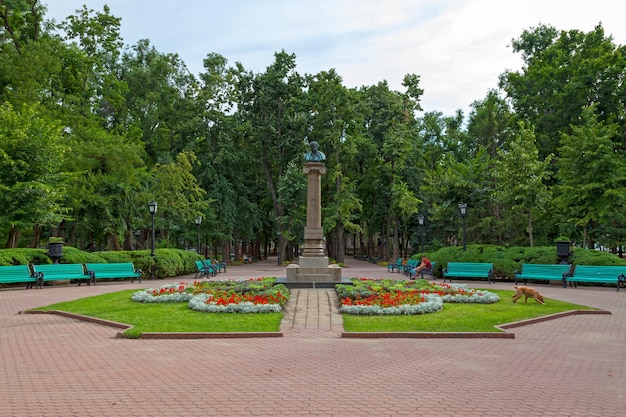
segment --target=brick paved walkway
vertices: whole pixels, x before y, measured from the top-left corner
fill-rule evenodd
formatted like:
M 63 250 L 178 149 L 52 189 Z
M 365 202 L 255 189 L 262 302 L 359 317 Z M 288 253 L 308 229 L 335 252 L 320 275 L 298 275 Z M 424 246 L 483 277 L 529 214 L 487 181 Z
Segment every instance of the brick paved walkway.
M 59 286 L 35 290 L 12 289 L 0 291 L 0 416 L 425 416 L 622 416 L 626 407 L 626 292 L 607 288 L 562 289 L 558 286 L 537 285 L 545 296 L 607 309 L 613 314 L 573 316 L 516 328 L 515 339 L 347 339 L 339 337 L 342 325 L 333 312 L 335 299 L 329 289 L 295 290 L 281 328 L 286 337 L 247 339 L 136 340 L 116 339 L 117 329 L 53 315 L 20 315 L 20 310 L 120 289 L 150 287 L 151 281 L 141 283 L 106 283 L 91 287 Z M 268 261 L 231 268 L 222 277 L 284 276 L 284 270 Z M 374 264 L 350 260 L 343 277 L 399 277 Z M 497 283 L 491 287 L 511 289 L 512 283 Z

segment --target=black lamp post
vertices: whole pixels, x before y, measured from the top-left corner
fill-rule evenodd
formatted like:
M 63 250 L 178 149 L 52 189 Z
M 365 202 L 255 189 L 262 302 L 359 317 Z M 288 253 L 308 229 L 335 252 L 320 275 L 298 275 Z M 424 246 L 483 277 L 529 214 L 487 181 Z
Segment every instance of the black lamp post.
M 200 228 L 202 221 L 202 217 L 200 216 L 196 216 L 195 221 L 195 223 L 197 227 L 197 251 L 200 255 L 201 252 L 201 248 L 200 233 Z
M 136 251 L 137 250 L 139 249 L 139 240 L 141 232 L 139 229 L 136 229 L 134 232 L 135 239 L 135 243 L 134 247 Z
M 281 253 L 280 246 L 280 242 L 281 234 L 280 230 L 277 230 L 276 250 L 277 254 L 277 265 L 282 265 Z
M 459 203 L 458 206 L 463 222 L 463 251 L 466 251 L 466 224 L 467 204 L 465 203 Z
M 421 251 L 424 252 L 424 216 L 422 215 L 418 215 L 418 221 L 420 228 L 420 232 L 421 244 L 422 248 Z
M 151 270 L 151 279 L 154 280 L 155 278 L 155 213 L 156 215 L 158 205 L 156 201 L 153 201 L 147 204 L 152 218 L 152 228 L 151 251 L 152 263 Z

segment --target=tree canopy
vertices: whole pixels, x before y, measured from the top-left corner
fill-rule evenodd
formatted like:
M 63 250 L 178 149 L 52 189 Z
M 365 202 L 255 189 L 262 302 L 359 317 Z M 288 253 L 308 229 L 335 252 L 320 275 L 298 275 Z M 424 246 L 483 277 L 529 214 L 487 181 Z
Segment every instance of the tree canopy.
M 467 241 L 512 245 L 546 244 L 564 234 L 584 246 L 618 247 L 624 243 L 626 114 L 626 49 L 604 33 L 601 23 L 588 33 L 576 30 L 562 31 L 544 24 L 525 30 L 511 43 L 525 64 L 519 71 L 503 71 L 499 84 L 472 103 L 470 115 L 421 111 L 420 74 L 405 74 L 400 92 L 384 81 L 349 89 L 333 67 L 315 74 L 299 74 L 296 54 L 277 50 L 272 63 L 262 72 L 253 72 L 215 52 L 207 50 L 202 73 L 192 75 L 177 54 L 159 52 L 147 38 L 126 46 L 120 36 L 121 21 L 106 5 L 101 12 L 84 7 L 58 24 L 45 20 L 45 7 L 37 0 L 0 0 L 0 231 L 6 247 L 35 246 L 48 236 L 63 236 L 70 244 L 88 249 L 145 247 L 150 224 L 147 202 L 158 201 L 157 223 L 159 246 L 188 247 L 196 244 L 196 217 L 201 216 L 201 240 L 211 253 L 262 256 L 272 249 L 283 261 L 296 256 L 304 237 L 306 182 L 302 169 L 304 154 L 313 140 L 327 156 L 327 173 L 322 180 L 323 225 L 329 256 L 339 261 L 353 250 L 388 259 L 417 253 L 422 231 L 429 249 L 459 244 L 462 223 L 457 204 L 467 203 Z

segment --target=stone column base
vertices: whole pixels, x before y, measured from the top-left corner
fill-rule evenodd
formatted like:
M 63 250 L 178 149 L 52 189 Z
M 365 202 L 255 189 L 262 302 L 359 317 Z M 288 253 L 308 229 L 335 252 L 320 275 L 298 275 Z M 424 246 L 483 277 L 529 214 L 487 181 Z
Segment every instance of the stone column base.
M 336 265 L 328 265 L 328 257 L 300 257 L 300 265 L 292 264 L 288 265 L 286 269 L 286 278 L 287 282 L 341 282 L 341 268 Z

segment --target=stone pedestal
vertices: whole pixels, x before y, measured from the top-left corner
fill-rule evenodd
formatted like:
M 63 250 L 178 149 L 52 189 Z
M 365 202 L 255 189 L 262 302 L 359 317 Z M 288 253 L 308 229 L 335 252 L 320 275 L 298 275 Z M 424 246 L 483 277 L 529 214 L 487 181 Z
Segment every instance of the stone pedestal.
M 299 264 L 291 264 L 287 266 L 286 273 L 287 282 L 341 282 L 341 268 L 336 265 L 329 265 L 327 257 L 307 257 L 301 256 L 299 259 Z
M 308 182 L 307 197 L 307 220 L 304 235 L 305 244 L 298 265 L 292 264 L 287 267 L 287 282 L 341 282 L 341 268 L 335 265 L 330 265 L 324 249 L 323 232 L 321 225 L 321 177 L 326 171 L 323 162 L 306 162 L 302 171 L 307 175 Z

